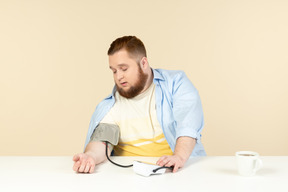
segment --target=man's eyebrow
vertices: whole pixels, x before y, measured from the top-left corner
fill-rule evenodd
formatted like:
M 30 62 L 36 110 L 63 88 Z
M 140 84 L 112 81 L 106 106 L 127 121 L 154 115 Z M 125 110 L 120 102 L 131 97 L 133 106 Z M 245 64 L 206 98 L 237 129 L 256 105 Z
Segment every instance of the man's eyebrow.
M 117 66 L 121 67 L 125 66 L 129 66 L 128 65 L 124 63 L 122 64 L 118 64 Z
M 117 67 L 127 67 L 128 65 L 129 64 L 120 63 L 122 64 L 118 64 Z M 109 66 L 110 69 L 115 69 L 111 66 Z

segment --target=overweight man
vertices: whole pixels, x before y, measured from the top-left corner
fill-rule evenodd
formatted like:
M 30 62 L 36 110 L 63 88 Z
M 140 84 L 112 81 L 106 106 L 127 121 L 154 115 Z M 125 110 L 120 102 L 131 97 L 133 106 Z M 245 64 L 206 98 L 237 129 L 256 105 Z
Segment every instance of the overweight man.
M 82 173 L 93 173 L 95 166 L 107 160 L 107 156 L 105 155 L 106 145 L 103 141 L 97 139 L 102 132 L 111 128 L 119 128 L 119 136 L 114 146 L 109 143 L 108 154 L 109 156 L 113 150 L 113 155 L 122 156 L 145 156 L 160 157 L 156 164 L 160 166 L 173 167 L 173 172 L 177 172 L 179 168 L 183 167 L 188 159 L 193 156 L 205 156 L 206 154 L 203 146 L 201 142 L 201 132 L 203 128 L 203 114 L 201 102 L 198 92 L 183 71 L 156 69 L 151 68 L 148 61 L 145 47 L 141 40 L 134 36 L 125 36 L 119 38 L 112 42 L 108 51 L 109 61 L 109 67 L 113 75 L 115 85 L 111 94 L 98 104 L 92 116 L 85 144 L 85 149 L 83 153 L 76 154 L 73 158 L 74 163 L 73 170 Z

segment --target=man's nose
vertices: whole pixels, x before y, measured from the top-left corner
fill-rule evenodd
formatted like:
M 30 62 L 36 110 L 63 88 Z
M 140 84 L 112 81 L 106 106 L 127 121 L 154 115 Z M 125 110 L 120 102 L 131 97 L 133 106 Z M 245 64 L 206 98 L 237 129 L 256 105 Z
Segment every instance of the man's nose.
M 118 71 L 116 75 L 118 80 L 121 80 L 123 78 L 123 74 L 120 70 L 119 73 Z

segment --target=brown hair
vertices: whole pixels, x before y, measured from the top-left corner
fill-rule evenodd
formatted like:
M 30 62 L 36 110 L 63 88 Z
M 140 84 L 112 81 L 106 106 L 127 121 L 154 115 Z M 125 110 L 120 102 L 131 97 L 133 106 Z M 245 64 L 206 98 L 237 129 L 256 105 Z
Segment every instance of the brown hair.
M 141 57 L 147 57 L 146 54 L 146 50 L 144 45 L 142 41 L 135 36 L 124 36 L 119 38 L 118 38 L 112 42 L 108 51 L 108 55 L 112 55 L 118 51 L 122 50 L 120 49 L 125 49 L 131 57 L 137 58 Z

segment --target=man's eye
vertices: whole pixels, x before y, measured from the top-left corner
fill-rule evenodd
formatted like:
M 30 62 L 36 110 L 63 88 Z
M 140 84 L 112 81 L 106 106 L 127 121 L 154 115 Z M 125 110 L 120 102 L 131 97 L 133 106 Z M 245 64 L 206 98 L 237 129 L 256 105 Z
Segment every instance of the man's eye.
M 115 73 L 114 74 L 117 72 L 116 70 L 111 72 Z
M 127 69 L 128 68 L 123 68 L 122 71 L 126 71 Z

